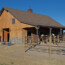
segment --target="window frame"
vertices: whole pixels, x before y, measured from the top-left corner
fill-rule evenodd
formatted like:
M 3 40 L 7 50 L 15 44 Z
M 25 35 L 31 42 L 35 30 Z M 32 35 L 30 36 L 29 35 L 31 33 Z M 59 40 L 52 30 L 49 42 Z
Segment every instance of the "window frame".
M 15 24 L 15 19 L 12 19 L 12 24 Z

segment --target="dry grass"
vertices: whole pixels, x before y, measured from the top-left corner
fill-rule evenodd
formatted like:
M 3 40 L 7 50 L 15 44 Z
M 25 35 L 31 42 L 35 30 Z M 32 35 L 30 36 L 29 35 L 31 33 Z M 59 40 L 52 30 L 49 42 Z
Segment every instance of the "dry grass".
M 33 51 L 29 51 L 25 53 L 23 50 L 22 46 L 20 43 L 19 45 L 17 44 L 11 46 L 1 45 L 0 46 L 0 65 L 65 65 L 65 62 L 64 61 L 52 58 L 49 58 L 49 56 L 46 57 L 46 54 L 45 57 L 42 53 Z M 59 55 L 59 57 L 60 57 L 60 56 Z

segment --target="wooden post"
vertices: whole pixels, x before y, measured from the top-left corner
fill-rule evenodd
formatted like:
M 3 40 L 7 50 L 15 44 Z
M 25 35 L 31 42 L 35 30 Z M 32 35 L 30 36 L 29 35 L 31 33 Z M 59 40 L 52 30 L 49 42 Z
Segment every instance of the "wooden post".
M 64 41 L 63 36 L 63 28 L 62 31 L 62 41 Z
M 60 37 L 62 41 L 62 28 L 60 28 Z
M 49 56 L 51 56 L 51 39 L 52 41 L 51 36 L 51 32 L 52 28 L 50 28 L 49 40 Z
M 63 35 L 63 42 L 64 40 L 64 30 L 62 31 Z
M 31 32 L 31 41 L 32 47 L 34 47 L 33 36 Z
M 57 35 L 57 41 L 59 44 L 60 40 L 59 39 L 59 35 Z
M 54 44 L 55 42 L 55 34 L 54 36 Z
M 38 29 L 36 29 L 37 39 L 37 44 L 38 42 Z
M 24 51 L 26 51 L 25 42 L 25 36 L 23 36 L 23 45 Z
M 25 37 L 27 37 L 27 31 L 25 29 L 21 29 L 24 31 L 22 31 L 23 43 L 23 47 L 25 53 L 26 51 L 26 41 Z
M 38 36 L 38 42 L 40 45 L 40 38 Z
M 38 31 L 40 27 L 38 26 L 34 27 L 36 28 L 37 40 L 37 45 L 38 43 L 38 32 L 40 31 Z

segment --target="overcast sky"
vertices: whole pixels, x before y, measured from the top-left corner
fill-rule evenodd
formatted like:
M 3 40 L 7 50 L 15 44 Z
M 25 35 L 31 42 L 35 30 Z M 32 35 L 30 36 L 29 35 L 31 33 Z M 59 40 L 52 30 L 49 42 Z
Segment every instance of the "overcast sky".
M 33 12 L 36 13 L 44 15 L 48 15 L 49 16 L 58 22 L 65 26 L 65 0 L 0 0 L 0 9 L 1 11 L 2 7 L 5 7 L 17 9 L 26 11 L 30 8 L 33 9 Z

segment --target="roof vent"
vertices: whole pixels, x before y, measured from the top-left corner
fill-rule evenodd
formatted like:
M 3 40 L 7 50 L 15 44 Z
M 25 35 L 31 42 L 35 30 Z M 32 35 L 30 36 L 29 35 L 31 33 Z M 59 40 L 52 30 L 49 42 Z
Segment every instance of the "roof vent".
M 33 13 L 33 10 L 29 8 L 27 12 Z

